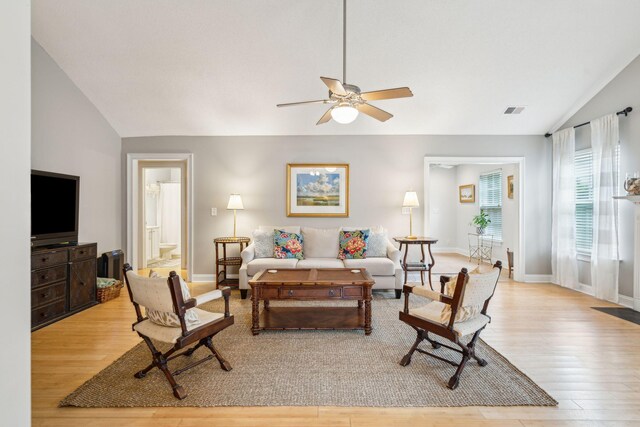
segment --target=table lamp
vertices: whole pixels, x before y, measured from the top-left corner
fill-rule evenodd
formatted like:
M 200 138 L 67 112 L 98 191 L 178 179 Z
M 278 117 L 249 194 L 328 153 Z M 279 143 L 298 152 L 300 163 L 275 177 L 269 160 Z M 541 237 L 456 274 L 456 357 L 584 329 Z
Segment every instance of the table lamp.
M 242 200 L 240 195 L 238 194 L 231 194 L 229 198 L 227 209 L 230 210 L 232 209 L 234 212 L 234 221 L 233 236 L 235 239 L 236 235 L 236 227 L 237 223 L 236 216 L 236 211 L 238 210 L 242 210 L 244 209 Z
M 417 193 L 413 191 L 407 191 L 404 196 L 403 207 L 408 207 L 410 214 L 410 232 L 408 236 L 405 237 L 408 239 L 417 239 L 417 236 L 414 236 L 412 232 L 412 209 L 415 207 L 419 207 L 419 203 Z

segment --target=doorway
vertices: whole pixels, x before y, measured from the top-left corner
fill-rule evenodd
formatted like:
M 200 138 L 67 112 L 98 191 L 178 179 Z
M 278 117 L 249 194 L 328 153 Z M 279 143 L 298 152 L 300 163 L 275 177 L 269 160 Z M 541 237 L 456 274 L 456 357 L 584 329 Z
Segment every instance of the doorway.
M 186 279 L 191 280 L 193 264 L 193 254 L 192 247 L 193 237 L 192 154 L 135 154 L 127 154 L 127 242 L 128 260 L 134 269 L 149 268 L 165 268 L 175 270 L 186 270 Z

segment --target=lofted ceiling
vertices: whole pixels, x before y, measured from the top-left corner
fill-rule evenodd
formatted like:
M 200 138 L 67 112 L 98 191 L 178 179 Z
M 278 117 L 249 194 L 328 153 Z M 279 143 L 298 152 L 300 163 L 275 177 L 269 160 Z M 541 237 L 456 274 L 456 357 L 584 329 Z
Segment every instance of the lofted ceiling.
M 319 76 L 342 78 L 342 0 L 180 0 L 32 0 L 32 35 L 123 137 L 159 135 L 303 135 L 404 134 L 542 134 L 560 125 L 640 53 L 640 0 L 375 0 L 348 0 L 347 81 L 366 91 L 409 85 L 415 97 L 371 103 L 396 115 L 384 124 L 362 114 L 354 123 L 314 125 L 328 106 L 312 105 L 278 109 L 275 104 L 326 98 L 327 92 Z M 503 115 L 506 106 L 527 106 L 521 115 Z

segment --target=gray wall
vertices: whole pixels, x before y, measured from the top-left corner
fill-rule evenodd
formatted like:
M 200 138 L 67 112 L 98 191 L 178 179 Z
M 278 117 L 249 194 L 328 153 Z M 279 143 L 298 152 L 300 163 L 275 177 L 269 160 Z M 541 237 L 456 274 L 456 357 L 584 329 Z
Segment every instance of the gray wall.
M 563 128 L 585 122 L 622 109 L 631 106 L 634 110 L 628 117 L 620 116 L 620 131 L 621 159 L 620 170 L 622 178 L 629 172 L 640 171 L 640 55 L 562 126 Z M 627 296 L 633 296 L 633 265 L 634 207 L 632 203 L 622 201 L 618 203 L 620 215 L 619 233 L 620 241 L 620 294 Z M 577 149 L 590 147 L 590 129 L 588 125 L 576 130 L 576 143 Z M 580 277 L 582 283 L 591 284 L 588 264 L 582 263 Z
M 323 227 L 346 225 L 366 226 L 379 224 L 388 228 L 391 235 L 406 235 L 408 231 L 408 218 L 400 213 L 405 190 L 414 189 L 422 199 L 424 156 L 525 156 L 527 202 L 525 203 L 526 274 L 550 274 L 550 209 L 551 153 L 550 146 L 542 136 L 293 136 L 209 137 L 165 136 L 157 137 L 123 138 L 123 169 L 126 161 L 126 153 L 173 152 L 194 152 L 195 210 L 194 274 L 210 274 L 214 271 L 212 238 L 232 233 L 233 213 L 225 209 L 230 193 L 236 192 L 242 194 L 245 210 L 238 212 L 238 234 L 249 235 L 260 224 L 274 225 L 295 224 Z M 287 163 L 312 163 L 346 162 L 350 164 L 351 213 L 349 218 L 287 218 L 285 212 L 285 171 Z M 414 232 L 420 234 L 423 227 L 423 209 L 414 210 Z M 210 207 L 218 207 L 218 217 L 210 216 Z M 126 196 L 123 190 L 123 205 Z
M 32 39 L 31 45 L 32 63 L 32 125 L 31 168 L 80 176 L 79 240 L 87 242 L 98 242 L 98 252 L 121 248 L 122 223 L 121 173 L 120 167 L 121 139 L 97 109 L 75 85 L 36 41 Z
M 30 190 L 29 158 L 30 114 L 30 59 L 29 54 L 30 32 L 30 2 L 18 1 L 1 1 L 0 6 L 0 51 L 2 58 L 0 69 L 0 152 L 4 161 L 0 170 L 0 197 L 3 201 L 0 255 L 0 270 L 4 275 L 2 294 L 5 303 L 0 311 L 0 322 L 3 326 L 3 341 L 8 344 L 0 358 L 0 376 L 3 382 L 0 388 L 1 425 L 10 426 L 29 426 L 31 421 L 30 334 L 30 223 Z

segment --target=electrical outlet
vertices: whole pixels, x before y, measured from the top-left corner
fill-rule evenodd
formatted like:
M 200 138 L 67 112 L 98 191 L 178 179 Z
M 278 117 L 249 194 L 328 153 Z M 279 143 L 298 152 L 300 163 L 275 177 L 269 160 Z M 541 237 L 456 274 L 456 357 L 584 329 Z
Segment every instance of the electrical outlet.
M 406 207 L 402 207 L 402 214 L 407 215 L 411 214 L 410 213 L 410 209 L 412 208 Z
M 217 216 L 217 208 L 211 208 L 211 216 Z

